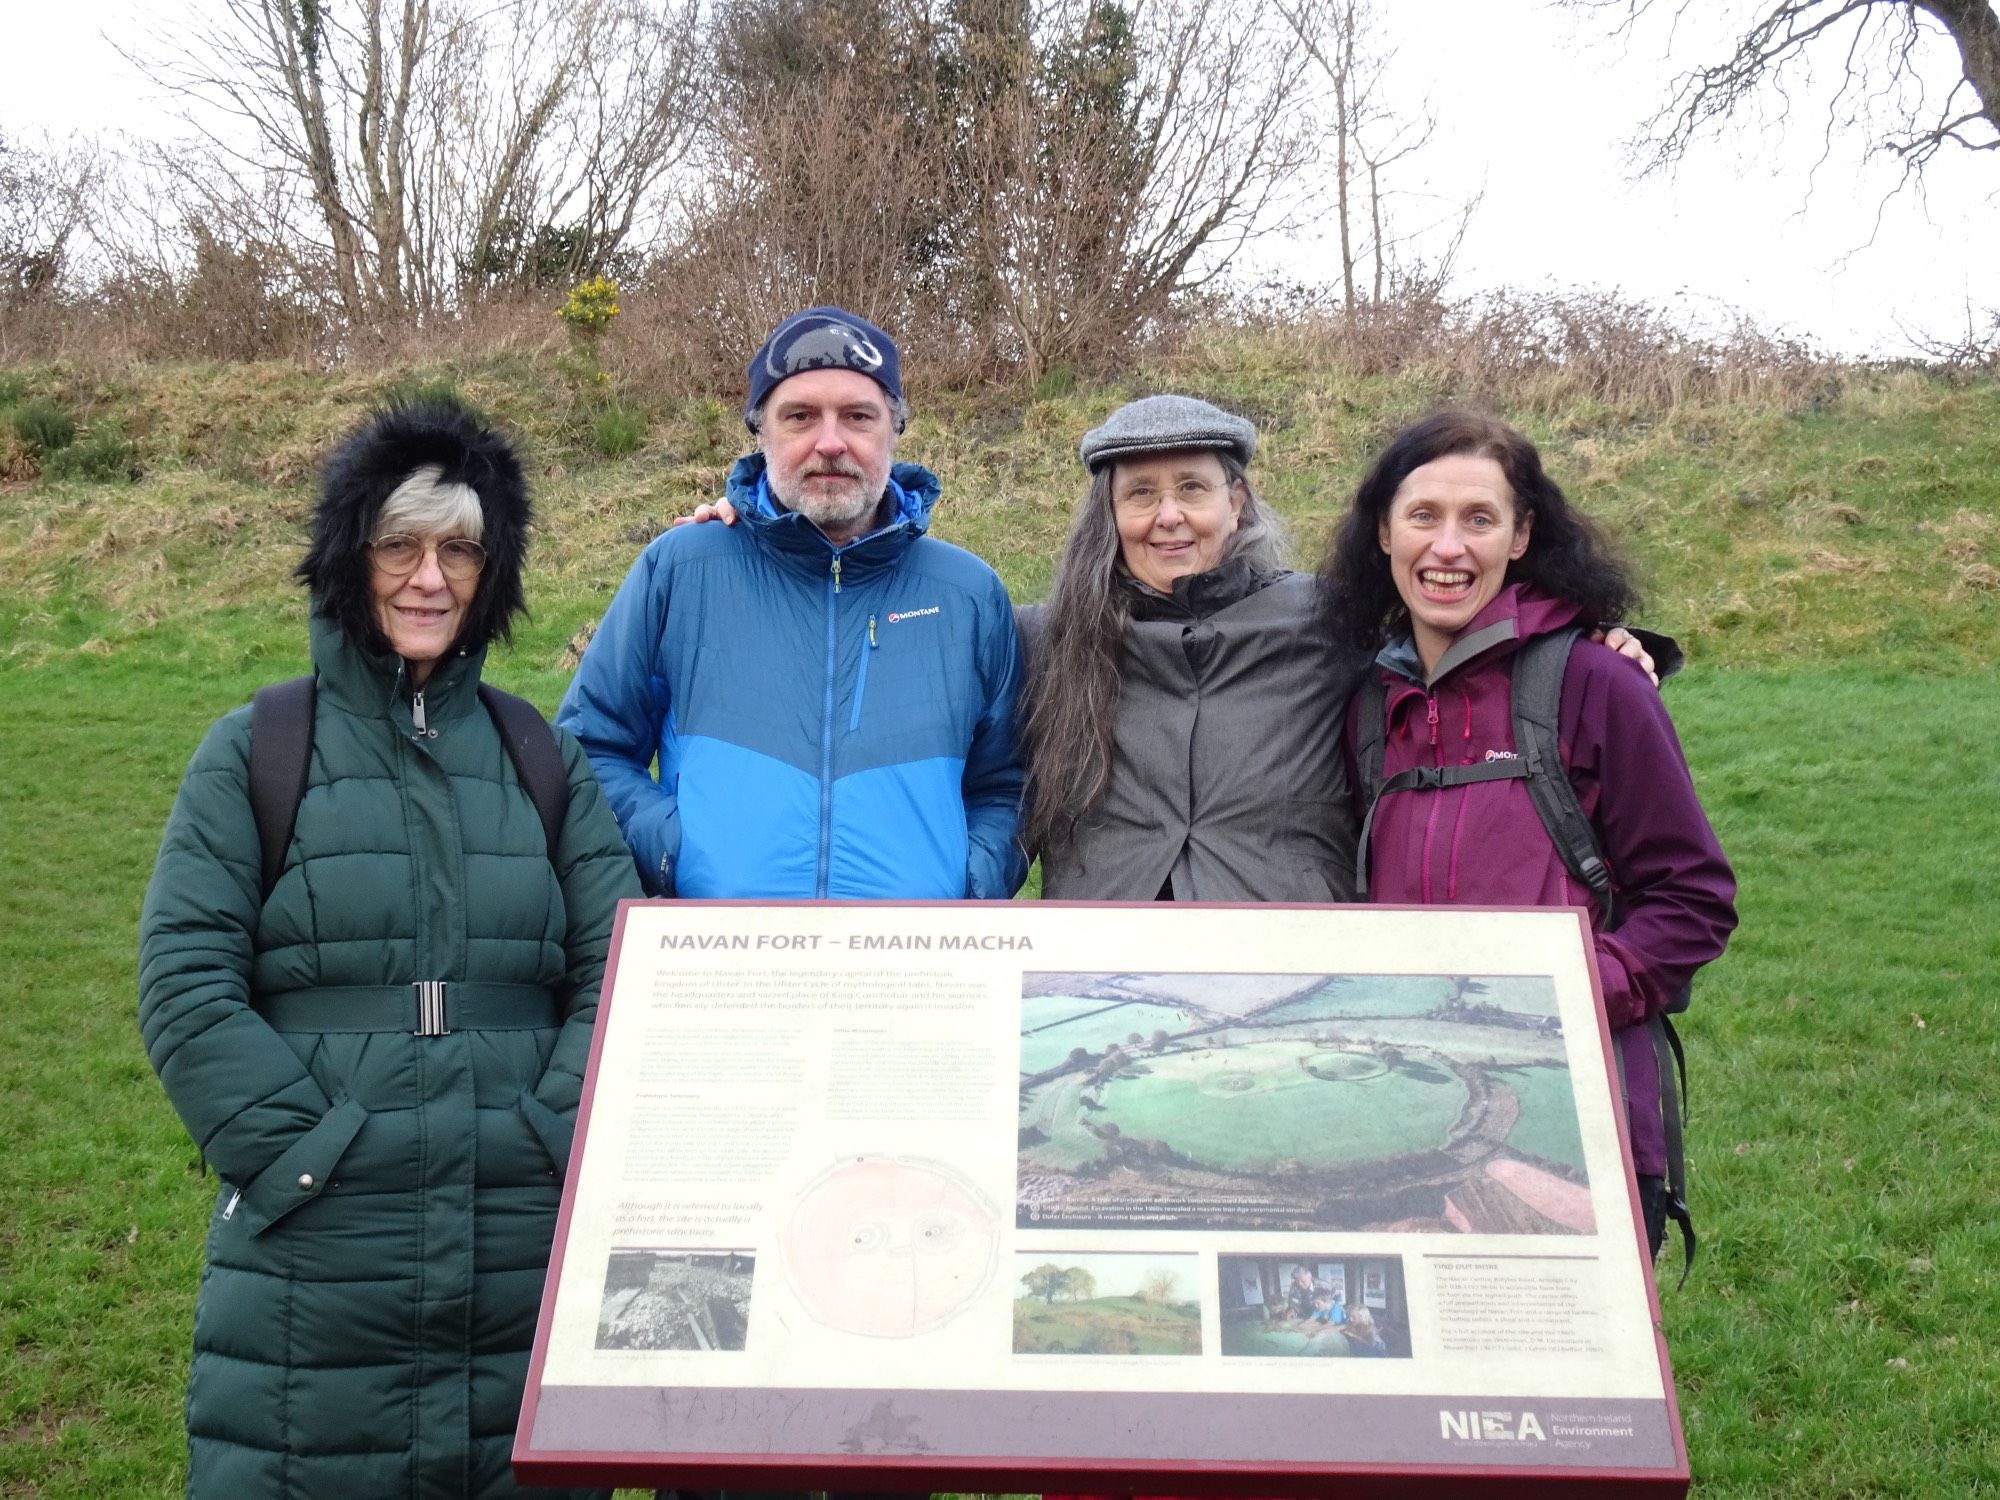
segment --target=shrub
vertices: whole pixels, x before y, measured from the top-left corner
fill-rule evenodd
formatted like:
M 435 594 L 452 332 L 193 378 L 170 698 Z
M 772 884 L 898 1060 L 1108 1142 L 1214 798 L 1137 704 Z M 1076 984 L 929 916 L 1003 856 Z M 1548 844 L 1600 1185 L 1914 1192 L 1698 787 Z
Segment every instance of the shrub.
M 5 413 L 0 411 L 0 482 L 33 478 L 37 471 L 35 460 L 8 422 L 4 420 Z
M 596 416 L 594 436 L 596 449 L 604 457 L 614 459 L 623 457 L 637 451 L 643 446 L 646 430 L 645 414 L 635 408 L 615 404 L 605 408 Z
M 0 371 L 0 409 L 8 408 L 23 400 L 27 393 L 27 381 L 25 376 L 11 371 Z
M 1075 366 L 1065 363 L 1058 363 L 1042 371 L 1034 383 L 1034 395 L 1037 400 L 1047 401 L 1058 400 L 1073 394 L 1078 387 L 1078 373 Z
M 76 433 L 74 422 L 68 413 L 54 403 L 45 399 L 37 399 L 15 406 L 10 413 L 11 423 L 22 443 L 39 458 L 45 460 L 52 454 L 67 447 L 75 441 Z
M 82 440 L 48 454 L 41 460 L 44 478 L 63 480 L 80 480 L 105 483 L 119 482 L 128 483 L 138 478 L 140 473 L 136 448 L 114 423 L 103 423 L 93 426 Z
M 556 314 L 578 338 L 593 344 L 620 314 L 617 283 L 599 275 L 574 287 Z

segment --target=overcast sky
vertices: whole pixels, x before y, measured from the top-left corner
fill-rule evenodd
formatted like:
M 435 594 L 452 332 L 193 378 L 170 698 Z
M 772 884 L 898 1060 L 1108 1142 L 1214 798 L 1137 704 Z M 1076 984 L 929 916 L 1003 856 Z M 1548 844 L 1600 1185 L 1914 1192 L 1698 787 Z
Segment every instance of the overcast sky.
M 1485 190 L 1458 261 L 1458 289 L 1597 287 L 1720 321 L 1732 308 L 1845 353 L 1907 353 L 1912 332 L 1944 336 L 1963 329 L 1967 310 L 2000 308 L 2000 153 L 1948 153 L 1933 164 L 1923 197 L 1906 191 L 1881 207 L 1898 174 L 1892 164 L 1868 161 L 1860 139 L 1839 137 L 1828 154 L 1818 128 L 1827 95 L 1808 86 L 1798 96 L 1792 128 L 1778 133 L 1746 125 L 1696 149 L 1675 176 L 1634 182 L 1623 144 L 1680 68 L 1722 55 L 1710 0 L 1680 26 L 1669 61 L 1665 26 L 1644 29 L 1629 45 L 1607 39 L 1606 27 L 1536 0 L 1397 0 L 1381 5 L 1396 53 L 1390 96 L 1414 110 L 1427 100 L 1439 123 L 1433 146 L 1396 179 L 1446 204 Z M 149 89 L 119 57 L 111 42 L 172 17 L 189 0 L 62 0 L 9 16 L 8 46 L 0 51 L 0 124 L 10 135 L 123 130 L 158 139 L 175 133 Z M 1315 278 L 1338 273 L 1332 247 L 1304 236 L 1258 250 L 1253 269 Z M 1402 210 L 1412 223 L 1432 212 L 1413 200 Z

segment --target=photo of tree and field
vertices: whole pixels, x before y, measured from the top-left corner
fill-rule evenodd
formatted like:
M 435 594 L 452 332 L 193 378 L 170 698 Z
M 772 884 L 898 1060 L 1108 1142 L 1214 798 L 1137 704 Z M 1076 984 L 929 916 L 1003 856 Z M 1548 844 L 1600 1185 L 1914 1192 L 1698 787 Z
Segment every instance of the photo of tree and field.
M 1552 981 L 1540 976 L 1033 973 L 1023 979 L 1017 1222 L 1025 1227 L 1583 1234 L 1595 1230 L 1571 1083 Z
M 1198 1355 L 1201 1350 L 1201 1320 L 1197 1289 L 1198 1258 L 1192 1254 L 1021 1252 L 1015 1256 L 1017 1294 L 1014 1306 L 1013 1351 L 1025 1354 L 1128 1355 Z

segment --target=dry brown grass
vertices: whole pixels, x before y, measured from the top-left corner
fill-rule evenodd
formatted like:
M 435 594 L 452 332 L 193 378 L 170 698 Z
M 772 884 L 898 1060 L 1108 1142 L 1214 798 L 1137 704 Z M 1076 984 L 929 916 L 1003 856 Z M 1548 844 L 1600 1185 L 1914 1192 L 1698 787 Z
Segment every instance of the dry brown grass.
M 1191 297 L 1133 330 L 1105 325 L 1041 380 L 1048 393 L 1143 366 L 1242 386 L 1244 374 L 1313 375 L 1321 401 L 1360 401 L 1383 379 L 1444 399 L 1504 404 L 1510 411 L 1555 415 L 1592 403 L 1626 425 L 1691 406 L 1745 403 L 1789 408 L 1832 400 L 1844 373 L 1801 340 L 1770 334 L 1745 321 L 1718 332 L 1695 329 L 1673 313 L 1605 293 L 1494 294 L 1461 300 L 1420 292 L 1349 310 L 1329 288 L 1292 287 L 1234 296 Z M 809 301 L 837 301 L 878 320 L 899 339 L 914 392 L 970 392 L 1023 383 L 1030 366 L 1019 341 L 949 288 L 933 288 L 889 258 L 861 253 L 885 231 L 874 215 L 815 220 L 815 236 L 757 251 L 763 240 L 713 232 L 687 239 L 630 276 L 621 292 L 622 317 L 601 346 L 603 365 L 624 390 L 657 402 L 741 389 L 743 366 L 773 321 Z M 420 367 L 554 361 L 568 344 L 555 312 L 561 289 L 485 295 L 448 314 L 370 328 L 338 323 L 326 289 L 279 284 L 257 257 L 212 260 L 176 282 L 162 273 L 115 277 L 78 296 L 0 307 L 0 363 L 51 362 L 97 373 L 166 362 L 289 368 L 369 380 Z M 869 275 L 814 271 L 814 267 L 869 267 Z
M 1585 402 L 1658 414 L 1691 405 L 1743 403 L 1792 405 L 1830 399 L 1839 390 L 1840 367 L 1802 340 L 1770 333 L 1743 319 L 1719 333 L 1697 330 L 1668 311 L 1604 292 L 1522 294 L 1505 291 L 1475 298 L 1411 297 L 1348 311 L 1327 289 L 1294 287 L 1252 295 L 1225 312 L 1283 363 L 1298 369 L 1333 366 L 1363 377 L 1413 379 L 1452 400 L 1503 400 L 1511 410 L 1555 414 Z

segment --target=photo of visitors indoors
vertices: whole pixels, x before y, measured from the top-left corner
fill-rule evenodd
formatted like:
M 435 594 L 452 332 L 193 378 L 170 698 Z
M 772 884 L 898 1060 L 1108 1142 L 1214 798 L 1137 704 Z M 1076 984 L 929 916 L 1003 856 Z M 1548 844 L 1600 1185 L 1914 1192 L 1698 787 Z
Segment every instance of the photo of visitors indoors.
M 1235 1357 L 1411 1357 L 1409 1314 L 1401 1256 L 1346 1255 L 1218 1256 L 1218 1279 L 1222 1354 Z

